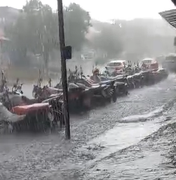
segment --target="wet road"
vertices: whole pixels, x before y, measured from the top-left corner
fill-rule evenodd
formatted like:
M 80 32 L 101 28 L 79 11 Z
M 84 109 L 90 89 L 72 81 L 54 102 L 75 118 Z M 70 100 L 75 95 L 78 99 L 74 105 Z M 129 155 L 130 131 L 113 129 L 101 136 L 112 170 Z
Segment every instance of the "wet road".
M 43 179 L 52 180 L 95 180 L 105 179 L 118 180 L 147 180 L 162 179 L 171 180 L 175 179 L 176 168 L 175 167 L 176 161 L 175 156 L 176 126 L 175 122 L 176 96 L 176 75 L 171 75 L 167 80 L 154 86 L 132 91 L 128 97 L 118 99 L 117 103 L 109 105 L 103 108 L 98 108 L 86 114 L 72 117 L 71 119 L 72 141 L 65 141 L 63 132 L 58 134 L 46 135 L 42 135 L 4 136 L 0 137 L 0 180 L 12 179 L 31 180 Z M 23 92 L 31 93 L 30 88 L 26 86 Z

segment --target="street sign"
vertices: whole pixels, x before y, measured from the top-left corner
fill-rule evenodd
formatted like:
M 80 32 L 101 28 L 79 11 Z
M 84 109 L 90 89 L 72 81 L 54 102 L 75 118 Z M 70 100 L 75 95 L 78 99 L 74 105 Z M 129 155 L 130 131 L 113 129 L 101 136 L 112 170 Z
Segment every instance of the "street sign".
M 70 46 L 66 46 L 63 51 L 63 54 L 64 58 L 70 60 L 68 59 L 72 59 L 72 47 Z

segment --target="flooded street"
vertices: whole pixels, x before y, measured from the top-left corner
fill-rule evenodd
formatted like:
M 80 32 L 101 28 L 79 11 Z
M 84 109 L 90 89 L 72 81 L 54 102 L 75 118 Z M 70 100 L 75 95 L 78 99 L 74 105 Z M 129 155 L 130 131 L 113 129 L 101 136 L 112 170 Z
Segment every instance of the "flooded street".
M 176 123 L 175 119 L 176 99 L 176 75 L 170 75 L 168 79 L 156 85 L 132 91 L 127 97 L 119 98 L 116 103 L 113 103 L 105 107 L 98 108 L 83 115 L 71 116 L 71 132 L 72 138 L 69 142 L 64 140 L 64 133 L 54 134 L 50 135 L 46 134 L 40 135 L 17 135 L 1 136 L 0 139 L 1 144 L 0 149 L 0 180 L 12 179 L 31 180 L 36 180 L 40 179 L 49 180 L 98 180 L 102 179 L 119 180 L 171 180 L 175 179 L 176 174 L 176 137 Z M 31 97 L 31 86 L 24 85 L 24 92 Z
M 60 0 L 54 1 L 42 0 L 13 1 L 9 0 L 0 2 L 0 55 L 1 85 L 0 162 L 0 180 L 172 180 L 176 179 L 176 62 L 176 54 L 175 50 L 176 44 L 175 30 L 176 26 L 176 4 L 174 0 L 165 2 L 141 1 L 96 1 Z M 58 103 L 57 99 L 65 101 L 64 94 L 67 83 L 69 91 L 68 95 L 70 111 L 70 120 L 71 140 L 66 140 L 64 125 L 70 123 L 64 123 L 61 118 L 67 115 L 63 101 Z M 14 96 L 14 90 L 21 94 L 21 89 L 25 97 Z M 59 90 L 47 87 L 46 85 L 59 88 Z M 79 112 L 86 109 L 91 110 L 86 112 Z M 41 102 L 42 98 L 46 100 L 41 103 L 34 102 Z M 144 86 L 156 83 L 151 86 Z M 128 94 L 128 87 L 131 91 Z

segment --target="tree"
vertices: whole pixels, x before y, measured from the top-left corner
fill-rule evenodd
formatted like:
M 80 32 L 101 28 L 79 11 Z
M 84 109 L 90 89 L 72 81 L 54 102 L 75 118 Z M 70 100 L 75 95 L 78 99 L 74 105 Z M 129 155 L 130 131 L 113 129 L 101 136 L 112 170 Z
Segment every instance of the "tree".
M 108 57 L 111 58 L 115 57 L 120 53 L 122 52 L 122 42 L 120 36 L 119 38 L 119 34 L 116 33 L 112 27 L 104 27 L 101 32 L 101 33 L 96 36 L 93 41 L 93 44 L 96 49 L 100 49 L 105 52 L 106 52 Z
M 46 70 L 48 69 L 48 65 L 49 55 L 55 47 L 55 40 L 57 36 L 56 33 L 57 29 L 55 24 L 57 24 L 58 23 L 54 17 L 51 7 L 47 5 L 43 5 L 41 1 L 37 0 L 29 0 L 23 8 L 22 12 L 14 26 L 8 26 L 6 29 L 6 33 L 11 39 L 11 47 L 13 54 L 17 55 L 17 58 L 20 63 L 27 64 L 26 57 L 27 52 L 30 52 L 34 54 L 39 54 L 43 56 L 44 63 Z M 58 39 L 57 37 L 57 41 L 58 43 Z
M 6 48 L 10 56 L 10 59 L 13 59 L 14 62 L 19 65 L 20 64 L 25 64 L 29 62 L 25 61 L 27 57 L 27 53 L 28 47 L 26 42 L 29 42 L 29 39 L 27 35 L 27 25 L 24 20 L 24 16 L 22 14 L 18 19 L 16 23 L 15 24 L 11 24 L 5 27 L 5 32 L 7 37 L 9 37 L 10 41 L 5 48 Z
M 173 44 L 174 30 L 166 24 L 165 23 L 164 21 L 155 19 L 135 19 L 130 21 L 122 20 L 118 20 L 114 21 L 113 25 L 109 23 L 103 23 L 95 21 L 92 21 L 93 27 L 103 33 L 104 30 L 111 32 L 111 37 L 117 38 L 116 42 L 120 40 L 119 45 L 121 44 L 123 48 L 123 53 L 120 53 L 121 58 L 127 59 L 128 60 L 132 60 L 136 61 L 147 56 L 149 57 L 153 57 L 157 56 L 174 51 Z M 99 40 L 101 42 L 96 42 L 100 39 L 101 35 L 100 36 L 94 39 L 93 44 L 96 48 L 107 49 L 102 47 L 102 40 Z M 110 36 L 109 34 L 108 37 Z
M 46 70 L 48 66 L 49 57 L 54 49 L 59 49 L 58 30 L 58 20 L 57 13 L 53 12 L 50 6 L 42 4 L 41 0 L 31 0 L 27 2 L 25 6 L 24 6 L 21 14 L 14 26 L 9 26 L 6 31 L 8 35 L 11 39 L 13 43 L 11 45 L 11 49 L 15 49 L 16 54 L 18 54 L 17 58 L 21 62 L 27 63 L 25 60 L 28 51 L 34 54 L 39 54 L 43 56 L 45 66 Z M 80 50 L 82 45 L 85 41 L 85 35 L 87 32 L 90 25 L 90 18 L 89 13 L 82 9 L 79 5 L 73 3 L 64 9 L 64 13 L 65 21 L 66 45 L 71 45 L 74 50 Z
M 90 22 L 91 19 L 89 13 L 83 9 L 78 5 L 74 3 L 71 3 L 67 8 L 66 6 L 64 13 L 65 25 L 66 43 L 67 44 L 72 46 L 74 50 L 80 50 L 82 45 L 85 41 L 85 35 L 88 31 L 89 26 L 91 25 Z
M 52 29 L 54 24 L 53 13 L 51 7 L 47 5 L 43 5 L 41 1 L 37 0 L 32 0 L 28 2 L 27 3 L 23 8 L 25 15 L 26 13 L 26 18 L 25 20 L 28 25 L 28 30 L 29 28 L 30 32 L 28 32 L 29 37 L 28 50 L 33 53 L 36 54 L 41 54 L 43 57 L 46 70 L 48 69 L 48 65 L 49 55 L 51 52 L 53 48 L 53 39 L 54 37 L 52 32 L 53 30 Z

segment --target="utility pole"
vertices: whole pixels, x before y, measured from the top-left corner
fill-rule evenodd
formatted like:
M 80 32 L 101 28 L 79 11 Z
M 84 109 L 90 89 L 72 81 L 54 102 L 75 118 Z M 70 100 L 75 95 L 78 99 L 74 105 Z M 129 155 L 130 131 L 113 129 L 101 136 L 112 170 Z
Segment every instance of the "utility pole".
M 3 58 L 2 53 L 2 39 L 0 39 L 0 65 L 2 62 L 2 58 L 3 60 L 2 56 Z
M 63 92 L 64 110 L 65 129 L 65 131 L 66 139 L 70 139 L 70 117 L 69 112 L 68 95 L 67 78 L 66 60 L 66 58 L 64 54 L 65 44 L 64 26 L 63 9 L 63 5 L 62 0 L 57 0 L 58 6 L 58 16 L 59 34 L 60 48 L 61 60 L 61 64 L 62 80 Z

